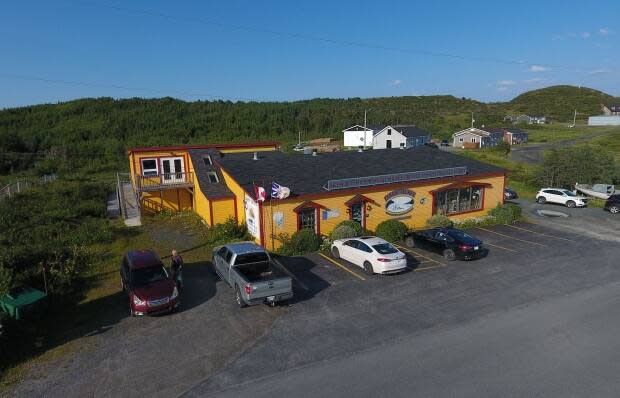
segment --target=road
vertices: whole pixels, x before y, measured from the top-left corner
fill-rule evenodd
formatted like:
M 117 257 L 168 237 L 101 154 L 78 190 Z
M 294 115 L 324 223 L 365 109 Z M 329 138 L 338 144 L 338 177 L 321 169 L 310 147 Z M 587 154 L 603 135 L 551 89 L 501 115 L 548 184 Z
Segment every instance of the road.
M 579 138 L 561 141 L 554 143 L 528 143 L 527 145 L 519 146 L 512 146 L 510 156 L 513 161 L 537 165 L 538 164 L 542 164 L 544 159 L 544 151 L 550 149 L 557 149 L 569 147 L 576 144 L 587 142 L 599 136 L 607 134 L 609 132 L 594 132 L 596 133 L 591 133 Z
M 379 396 L 400 397 L 499 397 L 539 396 L 544 397 L 615 397 L 620 389 L 620 338 L 620 318 L 616 316 L 620 301 L 620 284 L 613 283 L 598 288 L 580 292 L 540 304 L 515 309 L 497 316 L 492 316 L 457 327 L 406 338 L 398 342 L 345 357 L 313 364 L 215 393 L 214 397 L 237 397 L 242 396 L 263 397 L 284 396 L 307 397 L 375 397 Z

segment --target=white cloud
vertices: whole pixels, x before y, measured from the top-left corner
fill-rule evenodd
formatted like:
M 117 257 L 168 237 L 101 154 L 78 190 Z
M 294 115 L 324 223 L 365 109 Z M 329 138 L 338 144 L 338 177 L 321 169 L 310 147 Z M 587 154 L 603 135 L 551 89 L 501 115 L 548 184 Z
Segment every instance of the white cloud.
M 544 72 L 549 70 L 549 68 L 545 66 L 539 65 L 531 65 L 529 69 L 530 72 Z
M 402 84 L 403 82 L 403 80 L 397 79 L 390 82 L 391 87 L 392 86 L 398 86 Z
M 508 90 L 508 87 L 504 86 L 501 86 L 496 89 L 501 92 Z
M 601 36 L 606 36 L 612 33 L 610 29 L 607 27 L 603 27 L 599 29 L 598 32 Z
M 587 75 L 598 75 L 610 73 L 612 72 L 608 69 L 604 68 L 598 68 L 600 69 L 595 69 L 588 72 L 587 71 Z
M 501 80 L 497 82 L 498 87 L 499 86 L 511 86 L 516 85 L 516 82 L 512 80 Z
M 529 79 L 523 80 L 523 82 L 529 84 L 539 82 L 543 80 L 542 78 L 533 78 Z
M 582 31 L 581 36 L 583 39 L 587 39 L 590 38 L 591 34 L 588 32 L 583 32 Z

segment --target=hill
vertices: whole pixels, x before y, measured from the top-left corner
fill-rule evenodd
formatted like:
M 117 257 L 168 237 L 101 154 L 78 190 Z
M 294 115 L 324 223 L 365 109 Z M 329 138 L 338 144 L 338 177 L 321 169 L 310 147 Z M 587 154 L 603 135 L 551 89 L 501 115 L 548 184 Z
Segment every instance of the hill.
M 488 104 L 469 99 L 450 96 L 416 96 L 379 98 L 319 99 L 290 102 L 251 102 L 205 101 L 187 102 L 171 98 L 151 99 L 138 98 L 115 100 L 110 98 L 82 99 L 63 103 L 31 106 L 0 111 L 0 175 L 35 167 L 35 172 L 46 173 L 62 170 L 80 170 L 87 173 L 111 172 L 125 169 L 124 150 L 131 146 L 274 140 L 291 143 L 297 140 L 297 132 L 302 131 L 305 138 L 324 136 L 340 137 L 340 131 L 347 126 L 363 123 L 364 109 L 372 108 L 368 116 L 369 123 L 414 123 L 432 132 L 437 137 L 446 137 L 456 130 L 470 126 L 471 111 L 475 113 L 476 125 L 501 125 L 504 115 L 512 113 L 543 113 L 557 121 L 569 121 L 575 106 L 583 117 L 598 113 L 599 102 L 614 98 L 596 90 L 566 86 L 555 86 L 522 94 L 509 102 Z

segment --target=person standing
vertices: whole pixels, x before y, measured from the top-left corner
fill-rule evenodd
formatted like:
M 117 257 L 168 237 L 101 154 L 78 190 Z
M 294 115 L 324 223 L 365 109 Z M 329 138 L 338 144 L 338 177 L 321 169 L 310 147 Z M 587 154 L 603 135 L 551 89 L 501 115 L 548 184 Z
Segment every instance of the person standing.
M 173 249 L 171 253 L 172 256 L 170 270 L 171 268 L 171 277 L 176 283 L 180 292 L 182 290 L 183 286 L 182 271 L 183 261 L 182 257 L 178 253 L 176 249 Z

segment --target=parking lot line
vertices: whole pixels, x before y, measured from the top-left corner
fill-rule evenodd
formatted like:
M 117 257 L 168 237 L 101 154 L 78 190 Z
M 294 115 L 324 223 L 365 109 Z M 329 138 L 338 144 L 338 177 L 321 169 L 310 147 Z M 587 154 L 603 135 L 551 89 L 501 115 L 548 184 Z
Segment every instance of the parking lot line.
M 325 255 L 322 253 L 318 253 L 318 254 L 334 264 L 349 273 L 353 275 L 359 279 L 364 281 L 367 280 L 363 277 L 352 271 L 348 268 L 336 261 L 330 257 Z
M 493 244 L 486 242 L 484 242 L 484 245 L 486 245 L 494 247 L 508 251 L 516 253 L 519 251 L 513 249 L 507 248 L 499 245 Z
M 440 266 L 444 266 L 446 265 L 438 261 L 428 257 L 409 248 L 408 248 L 398 245 L 395 244 L 395 246 L 410 253 L 414 254 L 431 262 L 432 262 L 442 265 Z
M 288 275 L 300 285 L 304 290 L 309 291 L 309 288 L 303 283 L 292 273 L 278 260 L 274 257 L 273 260 L 280 268 L 280 269 Z
M 563 240 L 575 243 L 577 241 L 566 238 L 556 236 L 547 234 L 532 230 L 507 224 L 506 225 L 506 226 L 512 228 L 525 231 L 539 235 L 552 238 Z
M 425 267 L 416 268 L 413 270 L 417 272 L 420 271 L 429 270 L 438 268 L 442 268 L 446 266 L 444 265 L 437 265 L 433 266 Z
M 508 235 L 494 231 L 484 228 L 480 227 L 476 227 L 476 229 L 482 230 L 488 232 L 511 239 L 524 242 L 527 243 L 540 246 L 542 247 L 546 247 L 546 245 L 536 242 L 526 240 L 518 238 Z

